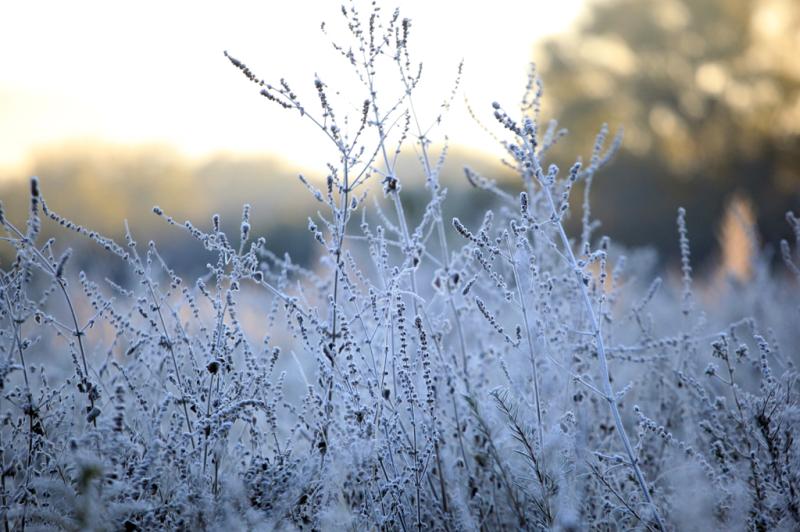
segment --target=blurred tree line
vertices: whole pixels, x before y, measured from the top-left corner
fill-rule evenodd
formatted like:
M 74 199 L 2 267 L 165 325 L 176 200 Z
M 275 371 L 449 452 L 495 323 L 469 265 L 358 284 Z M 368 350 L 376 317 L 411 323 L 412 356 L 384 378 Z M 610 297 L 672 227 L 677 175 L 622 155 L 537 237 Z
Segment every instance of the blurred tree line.
M 687 207 L 693 251 L 699 260 L 713 252 L 725 206 L 733 197 L 748 197 L 755 208 L 761 241 L 772 245 L 790 233 L 783 214 L 789 209 L 800 210 L 800 0 L 593 0 L 574 32 L 544 41 L 534 53 L 544 85 L 544 116 L 555 116 L 570 132 L 554 155 L 566 163 L 571 154 L 590 151 L 599 124 L 607 121 L 612 129 L 624 125 L 624 146 L 611 167 L 601 174 L 592 190 L 593 211 L 603 224 L 601 231 L 629 244 L 656 243 L 663 253 L 677 254 L 674 219 L 678 205 Z
M 142 245 L 153 239 L 170 265 L 180 271 L 202 272 L 208 258 L 201 244 L 180 228 L 172 227 L 153 213 L 152 208 L 157 205 L 180 223 L 187 220 L 207 231 L 210 227 L 212 214 L 220 213 L 223 227 L 233 238 L 238 238 L 243 203 L 252 203 L 254 229 L 262 236 L 269 227 L 270 244 L 277 253 L 291 251 L 298 260 L 309 260 L 309 247 L 292 245 L 303 229 L 301 213 L 309 203 L 303 194 L 286 194 L 286 186 L 264 186 L 270 183 L 296 183 L 296 175 L 279 159 L 271 157 L 220 155 L 196 162 L 188 159 L 169 147 L 150 145 L 132 147 L 100 143 L 68 143 L 62 146 L 41 149 L 34 153 L 24 175 L 5 176 L 0 181 L 0 194 L 9 218 L 19 226 L 24 225 L 27 214 L 29 189 L 26 178 L 30 175 L 39 175 L 43 195 L 51 209 L 85 227 L 124 243 L 124 220 L 128 221 L 135 238 Z M 72 261 L 75 268 L 88 270 L 105 263 L 113 264 L 113 260 L 95 260 L 107 253 L 85 238 L 45 221 L 42 235 L 56 237 L 61 246 L 77 248 Z M 7 259 L 10 249 L 0 249 L 0 256 Z
M 0 197 L 7 217 L 19 227 L 24 227 L 29 207 L 29 176 L 39 176 L 43 196 L 51 209 L 78 224 L 124 243 L 124 220 L 128 221 L 135 239 L 142 245 L 153 239 L 170 267 L 182 272 L 200 274 L 212 257 L 188 232 L 173 226 L 154 214 L 152 208 L 157 205 L 180 223 L 188 220 L 203 230 L 210 230 L 212 214 L 220 214 L 222 228 L 238 246 L 242 207 L 246 203 L 251 205 L 252 236 L 265 236 L 269 250 L 281 256 L 288 252 L 296 263 L 308 266 L 321 249 L 307 229 L 307 217 L 315 218 L 321 207 L 298 180 L 298 169 L 276 156 L 215 155 L 201 160 L 190 160 L 169 147 L 155 145 L 133 146 L 75 142 L 36 151 L 23 175 L 0 172 Z M 459 216 L 466 221 L 479 221 L 486 210 L 493 207 L 494 195 L 476 192 L 467 185 L 463 170 L 464 164 L 510 185 L 510 176 L 498 161 L 489 160 L 453 146 L 442 170 L 442 179 L 449 189 L 445 216 Z M 58 226 L 53 221 L 44 221 L 42 234 L 44 238 L 55 237 L 58 243 L 57 249 L 74 248 L 71 268 L 89 271 L 103 266 L 113 278 L 116 271 L 112 257 L 90 240 Z M 423 187 L 425 178 L 415 154 L 408 153 L 399 159 L 398 171 L 405 179 L 404 192 L 407 214 L 416 221 L 422 217 L 431 193 Z M 369 181 L 368 221 L 377 223 L 372 197 L 393 220 L 393 209 L 383 198 L 380 175 Z M 14 254 L 10 246 L 0 246 L 0 262 L 12 261 Z M 306 177 L 323 188 L 324 176 L 311 173 Z M 361 216 L 351 220 L 352 231 L 357 231 Z

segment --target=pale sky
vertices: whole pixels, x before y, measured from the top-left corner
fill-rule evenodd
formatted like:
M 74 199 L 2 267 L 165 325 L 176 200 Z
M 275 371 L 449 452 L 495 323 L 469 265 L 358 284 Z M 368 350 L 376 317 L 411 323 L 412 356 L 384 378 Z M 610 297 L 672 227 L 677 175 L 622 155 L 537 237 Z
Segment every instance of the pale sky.
M 285 77 L 299 94 L 313 94 L 313 78 L 316 71 L 331 88 L 346 87 L 353 72 L 332 51 L 319 26 L 324 19 L 333 32 L 343 26 L 338 2 L 325 0 L 200 2 L 164 1 L 113 2 L 106 0 L 40 1 L 6 2 L 0 20 L 0 166 L 17 167 L 26 161 L 32 148 L 83 138 L 122 143 L 165 143 L 192 157 L 216 152 L 277 153 L 296 165 L 313 168 L 330 159 L 320 133 L 296 115 L 268 103 L 222 56 L 225 49 L 270 82 Z M 584 0 L 496 0 L 481 2 L 422 0 L 380 2 L 388 14 L 396 6 L 413 21 L 411 49 L 425 65 L 418 101 L 442 102 L 451 89 L 458 62 L 463 58 L 466 66 L 460 95 L 439 137 L 447 132 L 452 143 L 492 152 L 491 142 L 464 110 L 463 95 L 488 119 L 490 102 L 497 100 L 512 108 L 518 103 L 536 39 L 567 30 L 579 13 Z

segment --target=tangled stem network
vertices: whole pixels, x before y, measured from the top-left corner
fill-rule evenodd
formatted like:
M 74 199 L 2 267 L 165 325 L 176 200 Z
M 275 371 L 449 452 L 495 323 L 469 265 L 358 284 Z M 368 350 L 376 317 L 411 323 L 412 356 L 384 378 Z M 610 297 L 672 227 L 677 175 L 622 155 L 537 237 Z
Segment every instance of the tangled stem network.
M 46 204 L 46 181 L 32 180 L 27 222 L 20 226 L 0 208 L 4 245 L 15 257 L 0 269 L 0 469 L 0 520 L 5 530 L 60 528 L 80 530 L 331 529 L 420 530 L 575 530 L 796 529 L 800 524 L 797 352 L 800 224 L 793 213 L 786 216 L 797 241 L 780 246 L 786 269 L 754 276 L 751 284 L 722 287 L 713 298 L 697 297 L 704 280 L 693 278 L 687 212 L 679 210 L 676 236 L 682 259 L 680 281 L 655 278 L 644 254 L 614 245 L 591 214 L 591 187 L 622 141 L 602 125 L 585 163 L 581 159 L 564 174 L 550 160 L 550 150 L 565 133 L 554 120 L 540 130 L 542 85 L 532 68 L 517 117 L 493 103 L 498 139 L 518 180 L 506 183 L 465 169 L 472 196 L 492 198 L 495 207 L 479 215 L 465 208 L 452 218 L 441 173 L 448 149 L 434 143 L 459 89 L 461 66 L 454 70 L 454 87 L 432 118 L 417 114 L 423 70 L 410 51 L 412 22 L 373 4 L 364 13 L 353 1 L 342 8 L 344 40 L 331 41 L 364 92 L 342 96 L 317 76 L 307 99 L 284 79 L 268 82 L 226 52 L 226 56 L 277 112 L 290 112 L 331 143 L 336 155 L 321 181 L 299 175 L 298 192 L 308 192 L 318 206 L 307 226 L 319 260 L 304 266 L 270 249 L 270 239 L 255 236 L 255 213 L 245 204 L 237 231 L 227 234 L 218 214 L 208 224 L 176 220 L 160 207 L 152 209 L 170 231 L 184 231 L 213 258 L 193 280 L 168 265 L 157 242 L 139 243 L 126 223 L 124 244 L 71 221 Z M 42 237 L 51 225 L 62 226 L 104 249 L 107 263 L 75 272 L 75 254 Z M 398 163 L 408 150 L 416 153 L 420 170 L 411 173 Z M 408 202 L 422 193 L 427 200 L 423 210 Z

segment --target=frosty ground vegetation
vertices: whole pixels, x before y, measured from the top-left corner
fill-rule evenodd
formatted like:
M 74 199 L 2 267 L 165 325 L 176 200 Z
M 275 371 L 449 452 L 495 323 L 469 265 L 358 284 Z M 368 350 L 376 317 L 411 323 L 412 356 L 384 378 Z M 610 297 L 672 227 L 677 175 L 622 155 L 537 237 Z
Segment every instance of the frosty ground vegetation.
M 456 92 L 444 94 L 439 116 L 417 117 L 415 99 L 423 70 L 410 50 L 411 23 L 397 13 L 349 4 L 341 9 L 347 41 L 332 40 L 363 92 L 342 98 L 317 77 L 311 102 L 298 97 L 286 80 L 263 80 L 232 53 L 225 55 L 277 112 L 293 113 L 310 131 L 327 137 L 338 154 L 322 183 L 300 176 L 294 192 L 312 194 L 320 208 L 308 217 L 309 238 L 318 242 L 318 262 L 306 268 L 270 251 L 269 236 L 252 235 L 250 206 L 244 205 L 239 234 L 224 234 L 217 215 L 208 222 L 178 221 L 155 206 L 168 231 L 181 231 L 215 256 L 200 279 L 184 279 L 162 259 L 156 242 L 138 243 L 132 226 L 119 244 L 48 208 L 46 178 L 32 178 L 28 221 L 9 220 L 0 212 L 4 245 L 16 255 L 0 269 L 0 519 L 4 530 L 588 530 L 796 530 L 800 525 L 800 415 L 796 364 L 800 342 L 800 219 L 786 215 L 796 239 L 781 246 L 782 267 L 754 255 L 751 282 L 724 282 L 711 289 L 693 278 L 686 213 L 676 205 L 676 245 L 681 248 L 681 276 L 656 278 L 653 254 L 616 247 L 591 215 L 591 186 L 622 140 L 602 125 L 586 158 L 565 171 L 547 162 L 550 148 L 566 133 L 553 120 L 540 125 L 541 84 L 532 70 L 519 110 L 492 103 L 496 123 L 486 128 L 507 151 L 505 161 L 520 176 L 513 189 L 466 169 L 475 194 L 495 195 L 497 208 L 468 221 L 446 215 L 446 185 L 437 178 L 447 153 L 431 144 Z M 38 237 L 43 224 L 59 224 L 95 242 L 120 275 L 75 271 L 70 251 Z M 402 189 L 422 175 L 429 200 L 419 216 L 409 216 Z M 420 163 L 417 175 L 401 175 L 396 166 L 402 150 L 414 150 Z M 378 90 L 383 79 L 401 80 L 398 94 Z M 581 220 L 579 234 L 568 233 L 567 218 Z

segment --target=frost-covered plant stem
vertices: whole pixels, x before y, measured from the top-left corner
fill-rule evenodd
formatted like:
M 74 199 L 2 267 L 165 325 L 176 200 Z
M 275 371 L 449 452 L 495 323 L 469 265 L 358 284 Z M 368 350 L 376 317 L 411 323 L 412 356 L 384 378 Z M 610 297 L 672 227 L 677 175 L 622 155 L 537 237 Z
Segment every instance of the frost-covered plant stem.
M 421 148 L 423 165 L 427 181 L 436 185 L 431 191 L 432 195 L 436 195 L 438 186 L 438 176 L 434 176 L 431 166 L 427 146 L 427 141 L 420 125 L 413 102 L 410 88 L 404 75 L 403 80 L 406 86 L 410 111 L 414 119 Z M 461 353 L 465 387 L 469 393 L 470 387 L 466 345 L 461 320 L 453 299 L 451 287 L 449 281 L 444 283 L 444 288 L 448 305 L 452 312 Z M 434 198 L 436 213 L 436 229 L 440 244 L 445 274 L 449 280 L 451 268 L 451 261 L 445 233 L 444 220 L 441 209 L 441 203 Z
M 530 322 L 526 304 L 525 303 L 521 283 L 516 261 L 510 241 L 507 241 L 507 246 L 512 270 L 522 312 L 525 327 L 529 358 L 531 366 L 538 427 L 537 434 L 541 453 L 544 449 L 543 436 L 544 428 L 543 424 L 539 384 L 539 380 L 536 365 Z M 509 234 L 508 240 L 511 238 Z
M 170 358 L 175 372 L 176 383 L 180 392 L 183 414 L 190 437 L 191 446 L 193 450 L 196 448 L 194 437 L 194 431 L 187 405 L 187 401 L 186 391 L 177 360 L 174 349 L 174 345 L 166 324 L 153 283 L 152 279 L 146 275 L 142 275 L 144 284 L 146 285 L 148 294 L 151 299 L 164 335 L 165 343 L 166 347 L 170 354 Z M 141 271 L 144 272 L 144 267 L 135 246 L 135 242 L 126 219 L 124 226 L 127 240 L 134 260 L 138 265 Z
M 335 266 L 333 296 L 332 315 L 331 351 L 333 356 L 335 351 L 337 320 L 337 305 L 340 271 L 342 246 L 345 238 L 349 204 L 349 177 L 348 154 L 342 150 L 343 164 L 343 184 L 342 205 L 341 209 L 342 215 L 341 227 L 335 237 L 337 241 L 335 255 L 336 262 Z M 333 366 L 333 359 L 331 363 Z
M 9 315 L 11 319 L 13 330 L 13 340 L 19 352 L 19 356 L 23 372 L 27 405 L 25 405 L 26 414 L 28 419 L 28 437 L 27 442 L 28 446 L 27 451 L 25 475 L 25 489 L 27 492 L 30 481 L 30 470 L 33 453 L 33 418 L 34 412 L 33 401 L 28 374 L 20 332 L 21 322 L 12 312 L 12 303 L 7 289 L 4 285 L 3 290 L 4 297 L 8 306 Z M 6 468 L 5 463 L 5 453 L 2 453 L 2 473 L 0 473 L 0 477 L 2 477 L 2 499 L 3 507 L 7 508 L 6 499 L 5 474 Z M 24 503 L 21 522 L 21 530 L 25 529 L 28 506 L 28 498 L 26 497 Z M 7 512 L 4 512 L 4 518 L 5 530 L 9 529 Z
M 26 391 L 26 392 L 30 398 L 30 385 L 26 360 L 25 361 L 24 350 L 22 344 L 20 331 L 21 321 L 12 311 L 12 302 L 8 293 L 8 287 L 3 285 L 2 290 L 12 324 L 12 333 L 14 341 L 19 353 L 20 363 L 21 363 Z
M 521 282 L 513 249 L 510 242 L 511 236 L 509 235 L 507 239 L 507 244 L 508 252 L 523 318 L 524 323 L 529 356 L 531 367 L 537 419 L 537 437 L 539 445 L 540 458 L 542 469 L 546 474 L 547 468 L 544 450 L 544 440 L 543 438 L 544 430 L 539 383 L 539 379 L 534 351 L 534 345 L 528 311 L 525 302 Z M 546 515 L 551 515 L 551 510 L 549 496 L 547 492 L 547 487 L 542 481 L 544 477 L 540 477 L 544 503 L 544 507 Z
M 551 192 L 550 185 L 541 178 L 539 181 L 548 204 L 552 213 L 553 219 L 564 249 L 564 255 L 575 275 L 590 323 L 592 336 L 595 340 L 603 383 L 604 398 L 608 404 L 617 430 L 643 495 L 650 508 L 654 518 L 660 530 L 666 530 L 657 508 L 652 500 L 647 483 L 642 472 L 621 418 L 610 377 L 604 341 L 598 320 L 586 286 L 583 281 L 583 275 L 576 259 Z M 528 144 L 530 156 L 535 157 L 532 147 Z
M 384 124 L 384 120 L 381 120 L 377 100 L 377 94 L 374 84 L 374 77 L 371 70 L 367 68 L 366 78 L 367 78 L 370 97 L 370 105 L 373 113 L 378 134 L 378 140 L 385 167 L 390 179 L 396 179 L 394 169 L 387 152 L 386 143 L 387 136 Z M 390 192 L 391 199 L 395 209 L 403 240 L 403 243 L 407 252 L 411 251 L 411 239 L 405 212 L 400 196 L 399 192 L 396 188 Z M 419 295 L 416 280 L 416 274 L 413 268 L 409 273 L 410 282 L 412 290 L 415 297 L 412 297 L 412 306 L 415 315 L 418 314 L 418 305 L 417 298 Z
M 87 386 L 87 394 L 90 404 L 90 410 L 94 409 L 95 403 L 92 386 L 89 381 L 89 374 L 87 361 L 82 339 L 84 332 L 79 325 L 76 312 L 62 275 L 49 261 L 36 246 L 34 242 L 32 242 L 18 229 L 7 220 L 2 220 L 2 224 L 10 230 L 19 238 L 21 242 L 26 242 L 36 258 L 38 259 L 39 267 L 50 275 L 55 281 L 63 295 L 71 318 L 74 329 L 71 332 L 76 338 Z M 31 180 L 32 185 L 33 195 L 38 199 L 39 197 L 38 184 L 38 179 L 34 178 Z M 92 420 L 93 425 L 96 425 L 96 420 Z M 20 345 L 20 353 L 22 357 L 22 350 Z

